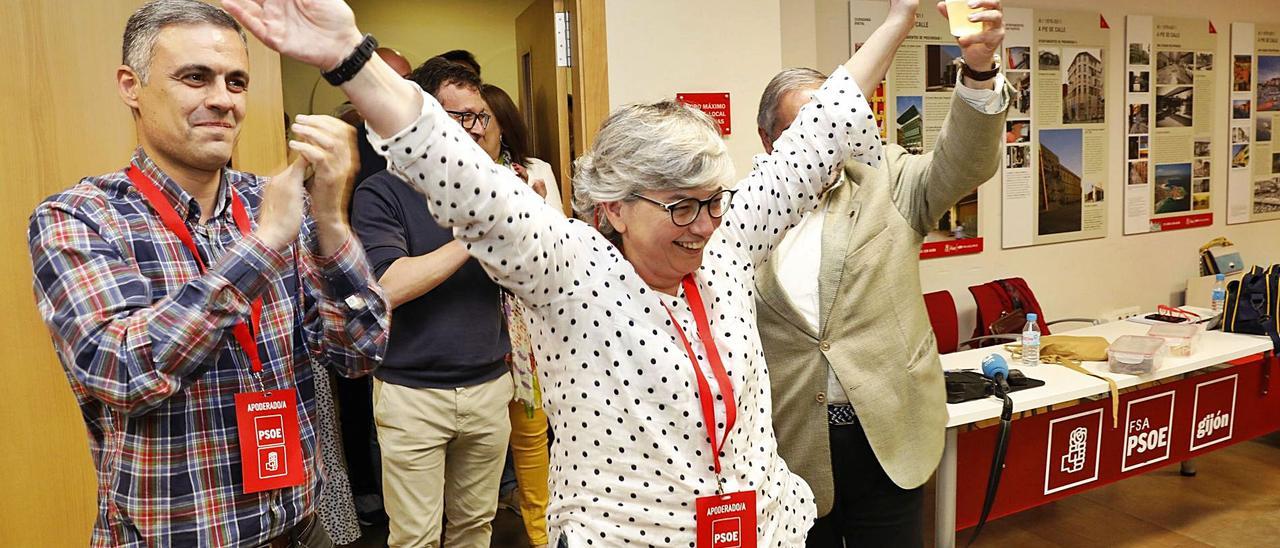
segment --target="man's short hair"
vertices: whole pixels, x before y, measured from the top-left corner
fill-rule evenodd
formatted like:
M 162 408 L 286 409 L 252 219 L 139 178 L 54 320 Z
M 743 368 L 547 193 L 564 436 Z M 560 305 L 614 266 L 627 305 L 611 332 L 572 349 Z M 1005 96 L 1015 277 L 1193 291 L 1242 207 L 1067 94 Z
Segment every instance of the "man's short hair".
M 154 48 L 158 35 L 163 28 L 175 25 L 198 25 L 205 24 L 230 29 L 238 34 L 247 47 L 247 39 L 239 23 L 222 9 L 197 0 L 152 0 L 141 7 L 131 15 L 127 22 L 123 36 L 122 55 L 122 63 L 130 67 L 144 83 L 148 80 L 150 64 L 154 54 Z
M 481 75 L 481 68 L 473 53 L 467 50 L 461 49 L 455 49 L 443 53 L 438 56 L 453 62 L 462 64 L 472 69 L 477 75 Z
M 482 84 L 480 77 L 469 68 L 441 57 L 433 57 L 425 62 L 410 74 L 409 79 L 415 82 L 425 91 L 433 96 L 437 95 L 441 87 L 451 84 L 461 87 L 480 91 Z
M 757 125 L 767 133 L 772 140 L 776 140 L 779 135 L 775 133 L 775 126 L 777 122 L 777 106 L 785 95 L 793 91 L 800 91 L 820 88 L 828 77 L 819 71 L 809 68 L 789 68 L 783 70 L 773 77 L 764 90 L 759 105 L 757 117 Z

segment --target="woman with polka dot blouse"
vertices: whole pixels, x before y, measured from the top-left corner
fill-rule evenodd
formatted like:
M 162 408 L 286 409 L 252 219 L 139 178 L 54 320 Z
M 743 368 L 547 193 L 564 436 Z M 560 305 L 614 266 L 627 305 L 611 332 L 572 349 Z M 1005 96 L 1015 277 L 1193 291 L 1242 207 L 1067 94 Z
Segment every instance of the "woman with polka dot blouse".
M 434 219 L 453 230 L 491 275 L 527 303 L 535 324 L 534 336 L 546 406 L 556 438 L 551 454 L 549 524 L 552 540 L 568 546 L 694 546 L 709 541 L 714 517 L 740 516 L 759 546 L 801 546 L 816 513 L 810 489 L 778 456 L 772 427 L 769 381 L 757 331 L 752 287 L 755 268 L 803 214 L 816 208 L 821 190 L 836 177 L 843 162 L 879 163 L 881 149 L 875 120 L 861 90 L 876 86 L 914 20 L 917 1 L 893 0 L 888 22 L 823 86 L 776 143 L 772 155 L 757 157 L 747 178 L 734 184 L 732 164 L 714 123 L 699 111 L 670 102 L 621 107 L 604 122 L 591 152 L 578 160 L 574 202 L 577 213 L 592 223 L 566 219 L 506 169 L 499 168 L 430 97 L 375 58 L 365 61 L 357 48 L 363 40 L 349 8 L 339 0 L 315 0 L 303 8 L 285 0 L 223 0 L 226 7 L 269 47 L 334 74 L 357 70 L 341 87 L 368 122 L 372 144 L 389 160 L 390 168 L 426 195 Z M 732 498 L 733 503 L 712 508 L 702 524 L 694 514 L 699 505 Z

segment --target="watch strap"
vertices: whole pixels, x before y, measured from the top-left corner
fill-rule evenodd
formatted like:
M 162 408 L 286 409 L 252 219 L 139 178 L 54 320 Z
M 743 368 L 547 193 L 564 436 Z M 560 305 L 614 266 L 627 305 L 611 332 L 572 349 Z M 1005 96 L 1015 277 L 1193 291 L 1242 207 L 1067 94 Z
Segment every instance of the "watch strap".
M 986 81 L 990 80 L 1000 73 L 1001 67 L 999 60 L 995 60 L 992 69 L 985 71 L 978 71 L 973 69 L 965 62 L 961 61 L 961 70 L 963 75 L 975 81 Z
M 323 76 L 330 85 L 338 86 L 352 79 L 371 58 L 378 45 L 377 40 L 370 34 L 365 34 L 364 38 L 351 54 L 346 57 L 338 66 L 331 70 L 324 72 Z

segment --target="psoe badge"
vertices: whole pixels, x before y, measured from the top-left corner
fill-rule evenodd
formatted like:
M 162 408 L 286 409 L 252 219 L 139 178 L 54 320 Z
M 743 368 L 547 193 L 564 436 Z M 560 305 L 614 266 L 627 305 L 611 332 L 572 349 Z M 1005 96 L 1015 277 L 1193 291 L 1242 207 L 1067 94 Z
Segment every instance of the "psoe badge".
M 742 491 L 728 494 L 698 497 L 695 502 L 697 529 L 697 548 L 755 548 L 757 543 L 756 522 L 756 491 Z
M 240 447 L 243 493 L 251 493 L 300 485 L 307 479 L 302 464 L 299 426 L 296 404 L 296 392 L 292 388 L 260 392 L 245 392 L 235 394 L 237 428 Z

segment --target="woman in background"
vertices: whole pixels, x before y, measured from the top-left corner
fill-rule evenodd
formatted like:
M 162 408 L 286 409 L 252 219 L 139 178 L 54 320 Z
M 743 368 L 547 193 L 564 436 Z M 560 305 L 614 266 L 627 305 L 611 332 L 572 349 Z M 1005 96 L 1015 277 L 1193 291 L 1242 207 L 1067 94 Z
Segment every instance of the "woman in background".
M 561 197 L 554 172 L 549 163 L 531 156 L 532 148 L 529 132 L 518 109 L 511 98 L 501 87 L 484 83 L 481 92 L 495 118 L 480 144 L 495 162 L 512 168 L 521 178 L 526 180 L 554 208 L 564 213 Z
M 530 543 L 534 548 L 547 546 L 546 510 L 549 498 L 548 477 L 549 460 L 547 431 L 549 423 L 543 410 L 524 307 L 519 300 L 504 292 L 504 304 L 512 346 L 509 359 L 516 388 L 515 397 L 509 408 L 511 427 L 510 447 L 514 461 L 520 511 Z M 480 91 L 494 117 L 480 142 L 481 146 L 494 162 L 510 168 L 533 187 L 555 209 L 564 213 L 554 174 L 549 164 L 530 156 L 531 143 L 520 113 L 507 93 L 497 86 L 485 84 Z

